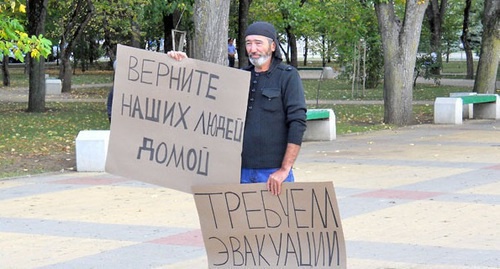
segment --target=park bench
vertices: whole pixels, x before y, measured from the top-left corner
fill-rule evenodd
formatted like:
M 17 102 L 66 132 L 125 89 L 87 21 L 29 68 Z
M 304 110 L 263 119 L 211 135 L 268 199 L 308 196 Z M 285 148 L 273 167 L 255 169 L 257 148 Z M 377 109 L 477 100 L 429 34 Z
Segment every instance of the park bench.
M 454 94 L 450 94 L 450 97 L 437 97 L 434 103 L 434 123 L 439 124 L 462 124 L 464 118 L 489 119 L 500 119 L 500 97 L 496 94 L 486 94 L 464 93 L 456 93 Z
M 100 172 L 105 171 L 105 166 L 107 155 L 109 140 L 110 130 L 83 130 L 78 133 L 76 140 L 75 150 L 76 152 L 76 161 L 77 171 L 82 172 Z
M 336 120 L 335 115 L 332 109 L 308 109 L 307 114 L 307 127 L 306 131 L 304 135 L 304 141 L 330 141 L 336 139 Z
M 298 67 L 297 70 L 302 71 L 322 71 L 323 69 L 323 67 Z
M 314 73 L 319 73 L 319 78 L 323 80 L 324 79 L 333 79 L 337 76 L 333 68 L 329 67 L 298 67 L 297 69 L 298 71 L 307 72 L 314 71 Z M 318 71 L 321 71 L 320 74 Z

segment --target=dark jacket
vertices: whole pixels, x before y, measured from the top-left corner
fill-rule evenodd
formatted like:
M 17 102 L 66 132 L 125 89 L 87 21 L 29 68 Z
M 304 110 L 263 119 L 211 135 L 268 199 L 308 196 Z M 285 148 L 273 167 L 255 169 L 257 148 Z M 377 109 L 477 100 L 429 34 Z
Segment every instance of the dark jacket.
M 306 129 L 306 104 L 302 82 L 297 70 L 293 67 L 281 63 L 281 59 L 273 57 L 272 65 L 268 71 L 261 73 L 255 73 L 253 65 L 242 69 L 252 72 L 245 125 L 242 158 L 242 168 L 280 168 L 288 143 L 301 145 L 303 136 Z
M 112 88 L 109 93 L 108 96 L 107 101 L 106 105 L 107 103 L 107 110 L 108 120 L 111 121 L 112 108 L 113 96 L 113 88 Z

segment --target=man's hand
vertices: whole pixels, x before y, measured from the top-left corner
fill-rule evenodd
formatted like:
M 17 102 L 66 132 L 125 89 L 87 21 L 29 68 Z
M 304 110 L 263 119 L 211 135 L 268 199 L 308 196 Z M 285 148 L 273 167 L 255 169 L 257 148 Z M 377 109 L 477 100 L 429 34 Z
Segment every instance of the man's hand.
M 281 184 L 285 181 L 288 176 L 297 157 L 300 149 L 300 145 L 297 145 L 292 143 L 288 143 L 284 158 L 283 159 L 281 168 L 276 171 L 277 172 L 272 173 L 268 179 L 267 184 L 267 189 L 274 195 L 279 195 L 281 191 Z
M 281 192 L 281 186 L 284 181 L 285 181 L 289 174 L 289 171 L 288 171 L 284 169 L 280 169 L 273 173 L 272 173 L 268 179 L 267 183 L 267 187 L 268 191 L 272 193 L 274 195 L 279 195 Z
M 178 61 L 182 61 L 184 59 L 188 58 L 188 55 L 187 57 L 186 53 L 179 51 L 170 51 L 166 54 L 175 60 Z

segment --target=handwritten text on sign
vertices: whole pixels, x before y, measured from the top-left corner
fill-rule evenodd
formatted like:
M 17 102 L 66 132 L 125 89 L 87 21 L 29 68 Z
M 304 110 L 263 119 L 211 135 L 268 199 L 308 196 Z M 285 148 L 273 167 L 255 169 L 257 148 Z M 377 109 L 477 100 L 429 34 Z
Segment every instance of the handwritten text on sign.
M 191 185 L 221 183 L 239 183 L 241 146 L 249 81 L 249 73 L 244 71 L 192 59 L 188 59 L 178 62 L 163 54 L 122 46 L 118 46 L 117 65 L 114 84 L 114 93 L 110 141 L 106 168 L 107 172 L 191 193 Z
M 345 268 L 346 263 L 345 244 L 335 193 L 331 182 L 327 183 L 285 183 L 281 196 L 273 196 L 266 189 L 264 184 L 243 184 L 197 186 L 193 187 L 193 191 L 201 225 L 210 268 L 295 268 L 302 267 L 325 268 Z

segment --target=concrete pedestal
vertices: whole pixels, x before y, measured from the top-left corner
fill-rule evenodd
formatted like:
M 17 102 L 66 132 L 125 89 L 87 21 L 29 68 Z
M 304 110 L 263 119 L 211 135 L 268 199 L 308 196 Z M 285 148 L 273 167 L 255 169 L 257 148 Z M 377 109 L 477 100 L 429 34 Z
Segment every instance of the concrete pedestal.
M 329 117 L 327 119 L 309 120 L 307 122 L 307 127 L 303 140 L 306 141 L 330 141 L 336 139 L 336 117 L 334 111 L 331 109 L 327 109 L 329 113 Z
M 110 130 L 87 130 L 85 131 L 80 131 L 76 139 L 76 157 L 77 171 L 96 172 L 101 172 L 105 170 L 105 166 L 109 141 Z
M 60 79 L 47 79 L 45 80 L 46 86 L 46 94 L 49 95 L 57 95 L 61 94 L 62 90 L 62 83 Z
M 461 98 L 442 97 L 438 97 L 435 101 L 434 106 L 434 123 L 439 124 L 462 124 L 462 116 L 463 102 Z

